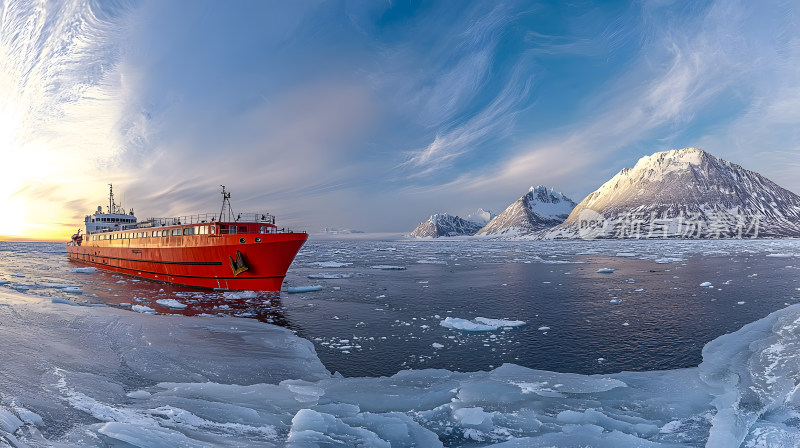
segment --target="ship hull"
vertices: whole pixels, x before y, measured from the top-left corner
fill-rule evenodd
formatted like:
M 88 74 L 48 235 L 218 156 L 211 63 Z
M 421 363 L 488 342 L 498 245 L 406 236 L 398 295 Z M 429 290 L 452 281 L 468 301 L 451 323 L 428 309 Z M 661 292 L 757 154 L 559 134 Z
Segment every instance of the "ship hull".
M 279 291 L 286 273 L 294 258 L 308 237 L 307 233 L 274 233 L 262 235 L 197 235 L 189 237 L 173 237 L 92 241 L 85 242 L 81 245 L 67 245 L 67 254 L 71 261 L 105 270 L 157 281 L 201 288 L 235 290 Z

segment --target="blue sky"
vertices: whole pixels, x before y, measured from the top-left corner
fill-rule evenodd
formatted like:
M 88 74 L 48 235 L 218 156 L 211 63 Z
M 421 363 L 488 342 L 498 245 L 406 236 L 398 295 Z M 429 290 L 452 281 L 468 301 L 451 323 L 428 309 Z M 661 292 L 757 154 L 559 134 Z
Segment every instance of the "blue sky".
M 325 227 L 395 232 L 409 231 L 433 212 L 464 215 L 479 207 L 499 212 L 533 185 L 548 185 L 579 201 L 622 168 L 632 166 L 641 155 L 693 145 L 762 174 L 790 190 L 800 194 L 800 6 L 793 2 L 706 1 L 588 2 L 396 2 L 132 1 L 100 2 L 0 1 L 0 150 L 13 171 L 0 181 L 0 208 L 22 220 L 3 217 L 0 235 L 54 238 L 53 229 L 68 235 L 96 205 L 104 203 L 109 182 L 139 217 L 180 215 L 217 210 L 220 183 L 232 190 L 236 211 L 270 210 L 282 224 L 313 232 Z

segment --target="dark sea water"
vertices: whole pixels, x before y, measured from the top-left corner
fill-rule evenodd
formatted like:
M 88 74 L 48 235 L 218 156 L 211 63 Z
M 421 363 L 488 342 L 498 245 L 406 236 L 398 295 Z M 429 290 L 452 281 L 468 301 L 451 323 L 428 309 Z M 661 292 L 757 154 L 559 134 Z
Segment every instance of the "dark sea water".
M 621 241 L 549 242 L 316 240 L 313 236 L 297 257 L 286 278 L 286 286 L 322 285 L 323 290 L 296 294 L 280 293 L 214 292 L 162 284 L 106 272 L 78 273 L 71 270 L 82 266 L 68 261 L 62 243 L 0 243 L 0 286 L 29 294 L 66 298 L 75 301 L 162 313 L 230 315 L 281 325 L 312 341 L 325 367 L 347 376 L 384 376 L 406 369 L 441 368 L 460 371 L 488 370 L 508 362 L 535 369 L 586 374 L 674 369 L 699 365 L 704 344 L 800 300 L 800 240 L 678 241 Z M 447 317 L 472 320 L 478 317 L 526 322 L 521 326 L 478 332 L 456 330 L 440 325 Z M 170 309 L 156 302 L 171 298 L 188 306 L 185 310 Z M 613 273 L 597 273 L 604 268 L 613 269 Z M 379 269 L 379 265 L 405 269 Z

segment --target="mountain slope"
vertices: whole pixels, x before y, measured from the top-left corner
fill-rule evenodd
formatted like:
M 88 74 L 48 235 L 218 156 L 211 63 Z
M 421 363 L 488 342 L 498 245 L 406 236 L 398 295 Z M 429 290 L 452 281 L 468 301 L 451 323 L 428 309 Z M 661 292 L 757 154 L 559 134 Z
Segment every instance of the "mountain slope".
M 411 236 L 418 238 L 448 236 L 473 235 L 481 228 L 481 224 L 444 213 L 433 214 L 427 221 L 421 223 L 411 232 Z
M 578 204 L 564 223 L 546 234 L 546 238 L 662 238 L 666 237 L 705 238 L 800 236 L 800 196 L 782 188 L 765 177 L 695 148 L 660 152 L 641 158 L 633 168 L 625 168 Z
M 576 205 L 572 200 L 560 193 L 542 186 L 531 187 L 527 193 L 511 204 L 501 213 L 494 218 L 477 233 L 481 235 L 526 235 L 550 228 L 559 224 L 565 220 Z

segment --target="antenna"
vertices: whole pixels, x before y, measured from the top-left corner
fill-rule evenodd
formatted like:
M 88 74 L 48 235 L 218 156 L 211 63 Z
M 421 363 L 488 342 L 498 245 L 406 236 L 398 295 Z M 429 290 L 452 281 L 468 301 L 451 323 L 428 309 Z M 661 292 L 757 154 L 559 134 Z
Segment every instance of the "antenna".
M 224 185 L 220 185 L 222 188 L 223 201 L 218 222 L 223 222 L 223 217 L 226 207 L 226 203 L 228 210 L 228 215 L 231 220 L 233 216 L 233 212 L 230 203 L 231 192 L 226 192 Z
M 109 184 L 108 184 L 110 188 L 109 198 L 109 202 L 108 213 L 113 215 L 114 211 L 113 188 L 113 186 L 110 182 Z

